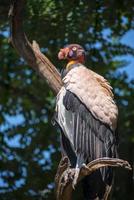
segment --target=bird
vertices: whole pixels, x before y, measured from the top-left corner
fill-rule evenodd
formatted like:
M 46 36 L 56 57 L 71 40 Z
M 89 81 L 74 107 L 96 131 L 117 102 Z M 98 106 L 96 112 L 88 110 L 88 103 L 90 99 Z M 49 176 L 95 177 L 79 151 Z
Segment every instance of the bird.
M 67 62 L 66 67 L 62 70 L 61 74 L 63 85 L 57 95 L 56 100 L 55 116 L 54 119 L 59 126 L 61 130 L 61 147 L 62 153 L 68 157 L 70 163 L 70 167 L 75 168 L 76 172 L 72 185 L 74 189 L 79 175 L 80 169 L 88 163 L 96 159 L 101 158 L 117 158 L 118 156 L 117 148 L 118 144 L 117 124 L 118 116 L 118 108 L 115 102 L 113 93 L 112 88 L 109 83 L 104 77 L 93 71 L 85 66 L 85 61 L 86 53 L 84 49 L 81 45 L 77 44 L 70 44 L 59 50 L 58 56 L 59 60 L 64 60 Z M 83 195 L 85 200 L 106 200 L 112 187 L 113 181 L 113 169 L 110 167 L 104 167 L 97 170 L 90 175 L 86 176 L 82 181 L 83 189 Z

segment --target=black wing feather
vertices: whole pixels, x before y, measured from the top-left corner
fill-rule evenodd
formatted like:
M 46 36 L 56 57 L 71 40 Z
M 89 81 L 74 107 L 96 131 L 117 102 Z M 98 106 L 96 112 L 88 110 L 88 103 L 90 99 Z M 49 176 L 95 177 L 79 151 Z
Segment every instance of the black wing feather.
M 107 124 L 105 124 L 94 117 L 91 112 L 87 108 L 79 99 L 76 95 L 66 89 L 66 93 L 63 99 L 63 103 L 65 108 L 67 112 L 69 111 L 72 121 L 71 130 L 70 128 L 71 133 L 68 133 L 68 136 L 62 133 L 61 138 L 61 142 L 62 152 L 67 155 L 70 161 L 71 166 L 75 168 L 77 162 L 80 166 L 83 162 L 86 163 L 97 158 L 106 157 L 117 157 L 117 141 L 118 139 L 117 134 L 114 133 Z M 83 180 L 84 195 L 85 199 L 96 199 L 96 197 L 100 197 L 98 198 L 102 200 L 105 193 L 106 186 L 108 183 L 109 187 L 112 184 L 113 172 L 112 168 L 106 167 L 98 170 L 94 172 L 90 175 L 85 177 Z M 69 135 L 73 137 L 73 148 L 72 145 L 72 140 L 70 141 Z M 57 116 L 55 120 L 58 124 L 58 115 L 54 115 Z M 64 127 L 60 128 L 64 131 Z M 70 124 L 67 125 L 70 126 Z
M 104 157 L 115 157 L 116 143 L 116 138 L 114 132 L 107 125 L 95 118 L 92 114 L 86 107 L 78 98 L 76 95 L 69 91 L 66 91 L 66 95 L 64 96 L 63 103 L 66 109 L 72 113 L 74 117 L 73 120 L 73 139 L 76 156 L 79 156 L 79 153 L 82 153 L 84 161 L 88 162 L 97 158 Z

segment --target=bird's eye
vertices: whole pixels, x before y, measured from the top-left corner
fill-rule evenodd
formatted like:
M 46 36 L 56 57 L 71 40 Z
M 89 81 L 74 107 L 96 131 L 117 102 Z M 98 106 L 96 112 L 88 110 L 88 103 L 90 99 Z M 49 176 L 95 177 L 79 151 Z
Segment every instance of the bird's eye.
M 71 49 L 68 54 L 69 57 L 71 58 L 73 55 L 73 51 Z
M 78 49 L 75 47 L 73 47 L 72 50 L 75 51 Z

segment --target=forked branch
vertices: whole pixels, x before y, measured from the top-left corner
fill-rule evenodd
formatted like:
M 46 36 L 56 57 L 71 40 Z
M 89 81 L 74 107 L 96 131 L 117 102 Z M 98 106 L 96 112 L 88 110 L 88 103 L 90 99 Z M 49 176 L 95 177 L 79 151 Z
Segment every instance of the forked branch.
M 56 186 L 56 190 L 57 200 L 70 200 L 72 199 L 72 195 L 73 189 L 72 185 L 75 172 L 75 169 L 69 167 L 69 162 L 67 158 L 68 157 L 63 157 L 59 165 L 57 173 L 55 178 Z M 122 167 L 126 169 L 131 170 L 131 166 L 130 165 L 127 161 L 120 159 L 115 158 L 111 158 L 103 157 L 105 158 L 100 158 L 93 161 L 92 161 L 85 166 L 82 167 L 78 178 L 78 182 L 77 183 L 81 180 L 86 176 L 89 175 L 98 169 L 102 167 Z

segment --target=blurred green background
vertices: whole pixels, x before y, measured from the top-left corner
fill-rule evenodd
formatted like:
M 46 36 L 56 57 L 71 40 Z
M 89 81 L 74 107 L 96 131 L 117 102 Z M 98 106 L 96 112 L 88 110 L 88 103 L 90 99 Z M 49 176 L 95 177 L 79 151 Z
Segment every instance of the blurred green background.
M 51 125 L 51 120 L 54 110 L 55 98 L 48 86 L 27 64 L 8 43 L 9 33 L 9 20 L 7 16 L 9 8 L 10 1 L 0 0 L 0 98 L 0 200 L 51 200 L 55 199 L 54 194 L 54 178 L 59 161 L 61 156 L 60 153 L 59 132 Z M 91 0 L 74 0 L 70 1 L 66 0 L 28 0 L 26 6 L 24 21 L 25 21 L 25 30 L 30 41 L 35 40 L 40 44 L 42 52 L 46 54 L 51 61 L 56 65 L 59 70 L 66 64 L 58 61 L 57 56 L 58 50 L 66 44 L 71 43 L 77 43 L 82 45 L 87 51 L 87 58 L 86 65 L 98 73 L 106 77 L 109 81 L 114 89 L 115 96 L 119 109 L 119 122 L 120 146 L 119 150 L 120 154 L 120 158 L 127 159 L 133 166 L 134 150 L 134 53 L 134 1 L 124 0 Z M 130 200 L 134 199 L 133 176 L 132 172 L 121 169 L 116 169 L 115 183 L 112 200 Z M 74 199 L 81 199 L 79 196 Z

